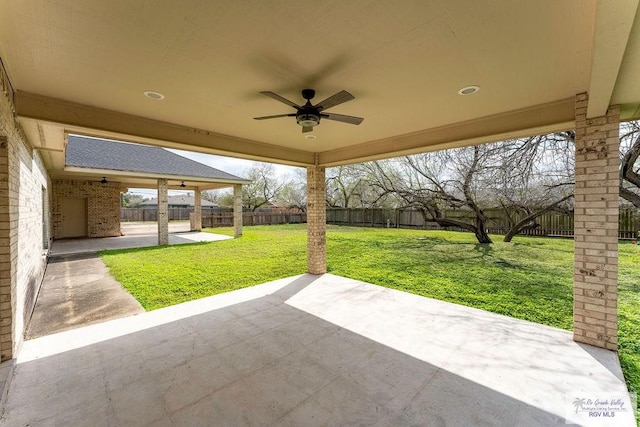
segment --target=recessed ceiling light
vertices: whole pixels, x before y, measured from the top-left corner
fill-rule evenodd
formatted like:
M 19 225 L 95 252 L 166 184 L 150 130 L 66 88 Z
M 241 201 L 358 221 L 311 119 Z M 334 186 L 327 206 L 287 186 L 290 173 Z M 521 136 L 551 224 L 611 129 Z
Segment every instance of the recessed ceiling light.
M 156 100 L 162 100 L 166 97 L 164 95 L 158 92 L 152 91 L 145 91 L 144 94 L 146 96 L 149 98 Z
M 480 87 L 479 86 L 471 85 L 473 86 L 469 86 L 461 88 L 457 93 L 460 95 L 469 95 L 477 93 L 480 89 Z
M 306 137 L 304 138 L 309 139 L 316 139 L 316 136 L 312 134 L 308 134 L 304 136 Z

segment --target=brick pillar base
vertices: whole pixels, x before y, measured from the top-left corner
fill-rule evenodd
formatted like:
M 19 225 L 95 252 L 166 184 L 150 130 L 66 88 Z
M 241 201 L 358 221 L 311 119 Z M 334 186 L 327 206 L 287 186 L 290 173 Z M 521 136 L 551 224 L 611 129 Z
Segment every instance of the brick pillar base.
M 234 233 L 234 237 L 238 238 L 242 236 L 243 219 L 242 194 L 242 185 L 236 184 L 233 188 L 233 215 Z
M 158 232 L 158 245 L 169 245 L 168 226 L 168 183 L 167 179 L 158 179 L 158 206 L 157 210 Z
M 194 223 L 191 231 L 202 231 L 202 218 L 201 197 L 201 193 L 200 188 L 196 187 L 194 190 Z
M 307 168 L 307 263 L 308 273 L 315 274 L 322 274 L 326 273 L 326 202 L 325 177 L 325 168 L 318 166 L 311 166 Z
M 617 350 L 617 305 L 619 182 L 619 106 L 610 107 L 606 116 L 587 119 L 586 115 L 588 100 L 588 94 L 581 94 L 576 96 L 576 135 L 575 184 L 574 269 L 574 340 L 612 350 Z

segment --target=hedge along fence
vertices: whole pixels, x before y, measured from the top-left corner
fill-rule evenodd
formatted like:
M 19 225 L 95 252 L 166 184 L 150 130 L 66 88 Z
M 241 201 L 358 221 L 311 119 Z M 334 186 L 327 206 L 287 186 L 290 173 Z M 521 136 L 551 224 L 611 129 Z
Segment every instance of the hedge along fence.
M 414 209 L 366 209 L 328 208 L 327 213 L 327 223 L 337 225 L 400 228 L 443 229 L 465 231 L 457 227 L 442 227 L 432 222 L 425 222 L 421 213 Z M 243 212 L 243 225 L 264 225 L 306 223 L 306 214 L 296 209 L 265 209 Z M 541 236 L 573 236 L 574 223 L 573 215 L 554 212 L 549 212 L 537 218 L 539 227 L 519 234 Z M 640 211 L 622 206 L 619 217 L 619 237 L 625 239 L 635 238 L 640 230 Z M 206 228 L 229 226 L 233 225 L 233 209 L 223 208 L 206 209 L 202 208 L 202 226 Z M 489 219 L 488 224 L 490 234 L 505 234 L 508 230 L 508 221 L 503 210 L 499 209 L 484 210 Z M 122 221 L 157 221 L 157 209 L 121 208 Z M 188 220 L 193 208 L 169 208 L 169 220 Z M 474 218 L 466 210 L 451 210 L 445 212 L 445 217 L 469 221 Z M 514 223 L 523 218 L 523 214 L 513 212 L 512 219 Z

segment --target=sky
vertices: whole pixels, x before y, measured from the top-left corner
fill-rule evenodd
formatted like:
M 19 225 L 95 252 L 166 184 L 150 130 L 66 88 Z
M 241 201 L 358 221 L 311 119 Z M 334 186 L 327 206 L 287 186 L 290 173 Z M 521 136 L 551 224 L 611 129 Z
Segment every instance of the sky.
M 242 177 L 246 177 L 247 172 L 254 164 L 259 163 L 254 161 L 214 155 L 186 151 L 173 149 L 167 149 L 167 150 L 211 167 Z M 301 168 L 296 167 L 274 164 L 277 175 L 282 178 L 293 177 L 296 170 Z M 146 198 L 155 198 L 158 192 L 154 189 L 140 189 L 130 188 L 129 193 L 142 195 Z M 193 194 L 192 191 L 170 190 L 169 195 Z

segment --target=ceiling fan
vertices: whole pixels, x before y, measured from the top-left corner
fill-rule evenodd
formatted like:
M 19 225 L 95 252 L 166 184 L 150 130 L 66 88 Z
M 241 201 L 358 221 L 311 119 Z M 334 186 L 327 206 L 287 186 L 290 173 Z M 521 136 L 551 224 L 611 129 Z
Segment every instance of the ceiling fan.
M 255 117 L 254 120 L 261 120 L 284 117 L 296 117 L 296 121 L 302 128 L 302 133 L 311 132 L 314 126 L 317 126 L 322 118 L 357 125 L 359 125 L 364 119 L 359 117 L 330 113 L 325 113 L 325 110 L 356 98 L 348 92 L 343 90 L 333 95 L 321 102 L 315 105 L 310 104 L 315 95 L 315 90 L 311 89 L 302 89 L 302 97 L 308 101 L 301 106 L 271 91 L 262 91 L 261 93 L 296 109 L 296 113 L 273 115 L 269 116 Z

